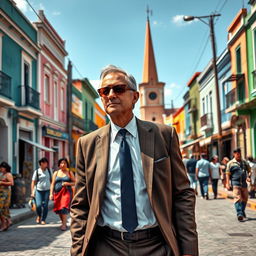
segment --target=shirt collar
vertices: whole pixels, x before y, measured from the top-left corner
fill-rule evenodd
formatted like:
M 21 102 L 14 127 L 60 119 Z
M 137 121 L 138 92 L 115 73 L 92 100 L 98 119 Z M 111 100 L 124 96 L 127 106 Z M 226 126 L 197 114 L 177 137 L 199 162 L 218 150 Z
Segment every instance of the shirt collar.
M 134 114 L 133 117 L 131 120 L 124 128 L 125 129 L 135 138 L 137 137 L 137 129 L 136 118 Z M 122 128 L 115 124 L 110 120 L 111 128 L 111 142 L 112 142 L 116 139 L 117 133 L 118 133 L 121 128 L 122 130 Z

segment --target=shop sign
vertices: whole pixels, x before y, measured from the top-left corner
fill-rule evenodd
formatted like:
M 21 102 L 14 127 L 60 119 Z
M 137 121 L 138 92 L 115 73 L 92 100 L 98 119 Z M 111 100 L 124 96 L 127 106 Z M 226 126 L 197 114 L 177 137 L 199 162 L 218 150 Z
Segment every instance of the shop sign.
M 43 136 L 46 136 L 56 138 L 68 140 L 69 138 L 68 133 L 65 133 L 63 132 L 49 127 L 43 126 Z

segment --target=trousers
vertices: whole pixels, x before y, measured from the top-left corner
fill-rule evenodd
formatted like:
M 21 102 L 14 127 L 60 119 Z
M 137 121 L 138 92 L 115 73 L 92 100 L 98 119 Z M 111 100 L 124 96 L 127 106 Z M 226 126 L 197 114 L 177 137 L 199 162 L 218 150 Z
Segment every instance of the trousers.
M 136 241 L 125 241 L 111 237 L 105 234 L 100 229 L 96 229 L 88 248 L 86 255 L 91 256 L 143 256 L 147 255 L 154 256 L 171 256 L 173 255 L 169 247 L 162 236 L 155 236 L 149 239 L 145 239 Z

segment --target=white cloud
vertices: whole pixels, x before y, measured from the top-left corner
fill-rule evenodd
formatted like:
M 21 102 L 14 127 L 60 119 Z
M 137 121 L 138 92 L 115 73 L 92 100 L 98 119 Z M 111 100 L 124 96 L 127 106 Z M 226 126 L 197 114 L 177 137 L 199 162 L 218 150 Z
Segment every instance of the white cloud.
M 56 11 L 52 12 L 53 17 L 54 16 L 58 16 L 61 15 L 61 12 L 57 11 Z
M 179 26 L 183 26 L 191 24 L 193 21 L 184 21 L 183 19 L 184 15 L 175 15 L 177 16 L 173 16 L 171 20 L 173 23 Z
M 165 88 L 164 93 L 166 98 L 166 96 L 172 96 L 173 94 L 173 90 L 170 88 Z
M 24 0 L 15 0 L 17 6 L 21 11 L 25 13 L 26 12 L 28 11 L 29 7 L 26 1 Z

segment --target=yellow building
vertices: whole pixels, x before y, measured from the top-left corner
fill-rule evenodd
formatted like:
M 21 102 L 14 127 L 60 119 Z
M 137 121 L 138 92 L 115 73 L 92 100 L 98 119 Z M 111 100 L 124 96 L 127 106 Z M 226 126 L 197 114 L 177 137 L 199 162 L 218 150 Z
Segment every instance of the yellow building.
M 94 105 L 95 111 L 95 122 L 96 124 L 99 128 L 102 127 L 107 124 L 107 120 L 108 120 L 107 116 L 105 112 L 96 101 Z
M 172 115 L 173 121 L 172 125 L 176 130 L 179 138 L 180 144 L 181 146 L 185 141 L 185 115 L 184 108 L 183 106 L 180 108 Z

